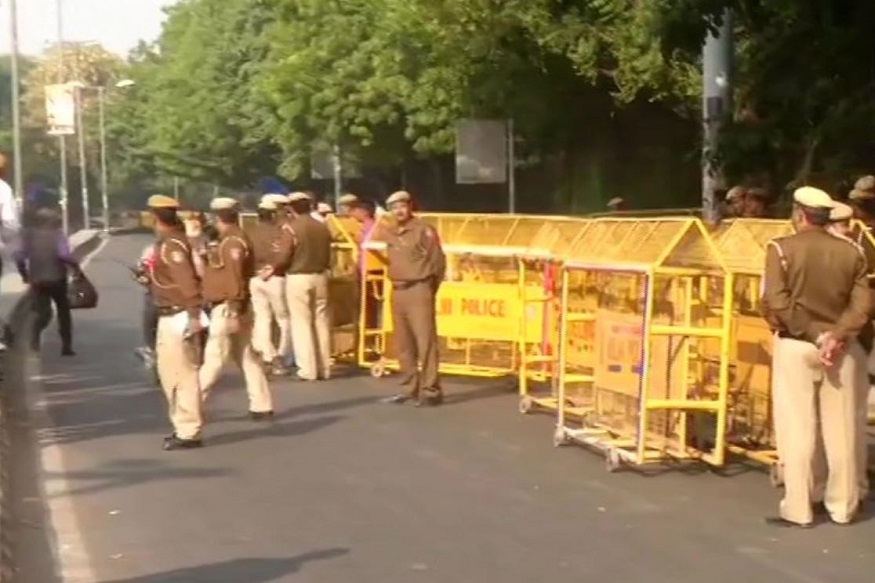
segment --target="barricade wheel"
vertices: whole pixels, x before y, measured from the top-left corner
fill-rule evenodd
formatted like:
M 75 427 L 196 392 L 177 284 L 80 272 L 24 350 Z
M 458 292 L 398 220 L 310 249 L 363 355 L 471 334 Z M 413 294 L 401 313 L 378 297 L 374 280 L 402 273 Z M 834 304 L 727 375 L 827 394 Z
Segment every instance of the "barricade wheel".
M 519 409 L 520 413 L 525 415 L 530 413 L 534 407 L 534 403 L 531 397 L 525 396 L 520 399 L 519 405 Z
M 605 459 L 606 467 L 607 471 L 612 473 L 617 471 L 621 466 L 621 460 L 620 456 L 618 452 L 615 448 L 610 448 L 605 451 Z
M 371 365 L 370 370 L 371 376 L 375 378 L 381 378 L 387 374 L 385 363 L 381 360 Z
M 566 431 L 562 428 L 556 428 L 553 437 L 553 443 L 554 447 L 560 447 L 568 444 L 569 440 Z
M 775 462 L 770 466 L 769 471 L 769 476 L 770 482 L 773 487 L 778 488 L 784 485 L 783 467 L 779 462 Z

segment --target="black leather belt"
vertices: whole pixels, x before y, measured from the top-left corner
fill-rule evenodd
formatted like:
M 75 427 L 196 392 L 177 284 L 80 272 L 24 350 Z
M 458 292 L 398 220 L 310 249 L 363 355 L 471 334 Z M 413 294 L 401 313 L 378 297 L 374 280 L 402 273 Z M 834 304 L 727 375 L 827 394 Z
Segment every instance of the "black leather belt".
M 159 316 L 172 316 L 184 311 L 186 311 L 186 309 L 179 306 L 158 306 L 157 309 Z
M 392 284 L 394 289 L 405 290 L 410 288 L 418 284 L 424 283 L 430 281 L 430 279 L 423 279 L 419 280 L 393 281 Z

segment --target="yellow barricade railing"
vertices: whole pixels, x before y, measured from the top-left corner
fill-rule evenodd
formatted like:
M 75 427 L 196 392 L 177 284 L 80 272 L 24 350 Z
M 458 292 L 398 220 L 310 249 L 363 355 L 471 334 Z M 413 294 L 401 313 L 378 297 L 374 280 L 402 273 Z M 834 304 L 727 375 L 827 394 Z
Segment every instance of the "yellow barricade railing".
M 701 222 L 694 218 L 654 219 L 608 218 L 594 220 L 584 234 L 572 245 L 562 266 L 560 331 L 558 411 L 554 444 L 559 445 L 572 441 L 603 449 L 610 470 L 626 463 L 637 465 L 668 459 L 700 459 L 715 465 L 723 465 L 726 448 L 725 422 L 729 375 L 728 371 L 731 312 L 731 278 L 713 242 Z

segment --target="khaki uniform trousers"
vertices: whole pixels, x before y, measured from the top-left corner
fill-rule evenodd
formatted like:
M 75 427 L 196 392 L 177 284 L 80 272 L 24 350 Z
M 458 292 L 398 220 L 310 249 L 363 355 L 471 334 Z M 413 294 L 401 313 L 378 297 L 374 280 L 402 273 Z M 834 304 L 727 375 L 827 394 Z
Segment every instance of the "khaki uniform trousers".
M 329 307 L 329 280 L 327 272 L 317 274 L 286 274 L 286 290 L 290 312 L 293 349 L 299 377 L 305 380 L 330 379 L 331 356 L 331 322 Z
M 250 281 L 250 289 L 254 318 L 252 337 L 253 348 L 260 354 L 265 362 L 273 362 L 276 357 L 287 355 L 290 351 L 290 323 L 288 309 L 285 294 L 285 278 L 280 276 L 274 276 L 266 280 L 254 276 Z M 279 345 L 275 345 L 272 332 L 272 324 L 275 319 L 279 329 Z
M 409 395 L 415 398 L 423 391 L 432 395 L 441 393 L 439 374 L 439 357 L 436 318 L 436 295 L 429 282 L 419 282 L 404 288 L 393 288 L 391 299 L 391 306 L 395 339 L 400 371 L 399 383 L 406 387 Z
M 241 326 L 239 332 L 233 333 L 228 329 L 229 317 L 229 307 L 224 304 L 218 304 L 211 310 L 209 331 L 204 352 L 204 363 L 200 370 L 199 376 L 202 399 L 206 400 L 215 384 L 219 379 L 226 363 L 231 359 L 242 370 L 249 401 L 249 411 L 256 413 L 273 411 L 272 394 L 263 367 L 251 345 L 252 327 L 251 319 L 244 315 L 241 320 Z
M 817 349 L 812 343 L 778 337 L 775 343 L 773 358 L 773 393 L 775 422 L 778 435 L 779 452 L 783 459 L 785 495 L 781 503 L 781 517 L 801 525 L 813 522 L 812 505 L 818 495 L 816 477 L 818 442 L 821 438 L 828 471 L 823 490 L 823 501 L 832 519 L 841 523 L 848 522 L 854 517 L 859 501 L 858 465 L 859 461 L 859 403 L 866 382 L 865 354 L 857 342 L 853 342 L 840 362 L 826 371 L 817 362 Z
M 201 396 L 198 371 L 199 365 L 199 350 L 196 339 L 186 340 L 176 327 L 174 319 L 178 316 L 159 316 L 155 344 L 157 373 L 168 403 L 170 420 L 177 438 L 188 440 L 199 438 L 202 429 Z

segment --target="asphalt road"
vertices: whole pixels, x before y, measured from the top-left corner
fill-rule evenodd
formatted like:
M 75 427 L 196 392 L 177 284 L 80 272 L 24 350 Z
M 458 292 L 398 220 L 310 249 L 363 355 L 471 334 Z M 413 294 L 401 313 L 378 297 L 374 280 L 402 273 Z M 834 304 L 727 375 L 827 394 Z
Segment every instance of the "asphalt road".
M 703 470 L 607 474 L 601 457 L 576 447 L 554 449 L 550 417 L 518 415 L 516 396 L 489 382 L 449 382 L 449 404 L 429 411 L 383 405 L 376 400 L 391 391 L 390 382 L 357 375 L 321 384 L 275 383 L 278 420 L 269 428 L 249 422 L 239 375 L 231 369 L 211 403 L 207 447 L 198 451 L 164 453 L 159 446 L 168 429 L 161 394 L 148 383 L 132 350 L 140 343 L 139 319 L 140 291 L 119 262 L 132 262 L 148 239 L 132 236 L 115 238 L 87 267 L 102 292 L 100 308 L 75 315 L 77 357 L 62 360 L 54 333 L 49 333 L 40 367 L 31 362 L 29 393 L 36 409 L 29 424 L 40 440 L 33 453 L 40 487 L 21 500 L 31 511 L 23 526 L 26 551 L 19 577 L 24 583 L 49 583 L 46 539 L 53 543 L 70 580 L 110 583 L 419 583 L 529 583 L 545 580 L 669 583 L 731 582 L 808 583 L 871 583 L 875 567 L 875 521 L 867 519 L 852 527 L 821 526 L 811 531 L 776 530 L 761 521 L 776 510 L 778 495 L 762 473 L 735 467 L 723 477 Z M 39 401 L 44 395 L 47 415 L 40 412 Z

